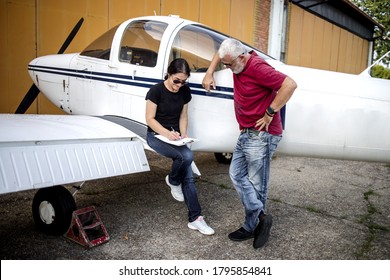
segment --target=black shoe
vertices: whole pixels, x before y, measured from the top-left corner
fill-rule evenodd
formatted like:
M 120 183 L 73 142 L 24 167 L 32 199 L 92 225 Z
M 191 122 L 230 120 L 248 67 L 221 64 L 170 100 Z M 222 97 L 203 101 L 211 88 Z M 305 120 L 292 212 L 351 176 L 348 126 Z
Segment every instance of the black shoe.
M 253 233 L 251 233 L 247 231 L 242 227 L 241 228 L 233 232 L 228 235 L 228 238 L 233 241 L 242 241 L 250 239 L 254 237 Z
M 262 213 L 259 219 L 259 223 L 256 228 L 254 232 L 254 238 L 253 247 L 257 249 L 263 247 L 268 240 L 270 233 L 270 232 L 272 225 L 272 215 L 268 214 L 269 215 L 266 215 Z

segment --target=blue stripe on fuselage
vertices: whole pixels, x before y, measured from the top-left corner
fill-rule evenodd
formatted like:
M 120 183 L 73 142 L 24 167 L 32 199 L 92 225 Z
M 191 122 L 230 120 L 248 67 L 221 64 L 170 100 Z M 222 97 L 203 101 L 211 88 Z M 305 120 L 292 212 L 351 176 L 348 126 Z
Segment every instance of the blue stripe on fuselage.
M 163 81 L 160 79 L 146 78 L 134 76 L 134 80 L 132 76 L 131 76 L 108 73 L 96 72 L 81 70 L 70 69 L 54 67 L 42 66 L 29 65 L 28 70 L 39 72 L 52 74 L 57 75 L 64 75 L 79 78 L 88 79 L 107 82 L 117 83 L 127 85 L 149 88 L 153 85 L 157 83 Z M 221 98 L 233 99 L 233 88 L 223 87 L 217 87 L 217 89 L 209 93 L 204 90 L 200 84 L 188 83 L 191 88 L 192 94 L 214 97 Z

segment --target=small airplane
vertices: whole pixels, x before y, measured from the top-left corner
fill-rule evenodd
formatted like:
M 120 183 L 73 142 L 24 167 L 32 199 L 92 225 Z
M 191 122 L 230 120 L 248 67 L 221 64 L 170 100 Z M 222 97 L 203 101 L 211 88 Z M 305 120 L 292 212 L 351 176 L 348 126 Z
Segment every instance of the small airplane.
M 34 83 L 17 110 L 17 114 L 0 114 L 0 193 L 39 189 L 33 200 L 33 216 L 36 223 L 43 231 L 54 234 L 62 234 L 67 230 L 75 204 L 73 197 L 62 185 L 73 184 L 80 186 L 87 180 L 147 171 L 149 167 L 144 149 L 150 149 L 145 142 L 146 129 L 145 116 L 145 96 L 151 86 L 162 81 L 169 63 L 175 58 L 184 57 L 191 65 L 191 75 L 188 81 L 193 97 L 189 107 L 189 135 L 201 140 L 191 145 L 193 151 L 213 152 L 219 162 L 229 162 L 239 133 L 233 107 L 233 85 L 232 72 L 221 64 L 214 75 L 218 87 L 207 93 L 202 87 L 202 80 L 213 56 L 221 43 L 227 36 L 204 25 L 175 16 L 150 16 L 130 19 L 106 32 L 79 53 L 63 54 L 66 47 L 77 32 L 82 20 L 77 24 L 58 54 L 39 57 L 30 62 L 27 69 Z M 289 155 L 386 162 L 390 162 L 390 95 L 390 80 L 377 79 L 363 73 L 355 75 L 287 65 L 246 44 L 247 50 L 254 50 L 272 66 L 293 78 L 298 83 L 298 88 L 281 113 L 285 130 L 278 152 Z M 67 115 L 23 115 L 40 91 L 53 103 L 64 111 Z

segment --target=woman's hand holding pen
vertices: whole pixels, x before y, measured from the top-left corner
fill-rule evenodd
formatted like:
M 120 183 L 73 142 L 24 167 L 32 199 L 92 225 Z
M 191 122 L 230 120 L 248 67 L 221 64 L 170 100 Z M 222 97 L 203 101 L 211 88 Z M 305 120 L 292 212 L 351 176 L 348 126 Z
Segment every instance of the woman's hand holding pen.
M 169 135 L 168 139 L 171 140 L 177 140 L 181 139 L 181 137 L 180 133 L 176 131 L 171 127 L 171 131 L 169 131 Z

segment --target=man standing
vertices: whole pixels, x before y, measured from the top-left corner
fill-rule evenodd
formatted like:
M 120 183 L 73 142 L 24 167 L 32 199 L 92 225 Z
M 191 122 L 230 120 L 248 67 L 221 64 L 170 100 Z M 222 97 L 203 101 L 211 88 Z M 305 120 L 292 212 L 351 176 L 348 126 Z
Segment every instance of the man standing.
M 282 136 L 282 127 L 280 110 L 289 100 L 297 86 L 294 80 L 282 73 L 275 70 L 253 51 L 248 53 L 242 42 L 229 38 L 222 42 L 210 65 L 202 82 L 204 88 L 209 92 L 211 85 L 216 90 L 216 84 L 212 75 L 220 62 L 232 70 L 234 82 L 234 105 L 236 117 L 241 133 L 237 141 L 229 171 L 230 177 L 235 188 L 239 195 L 245 210 L 245 221 L 242 227 L 228 235 L 229 239 L 240 242 L 254 237 L 253 248 L 260 248 L 267 242 L 272 224 L 272 215 L 265 213 L 265 209 L 267 198 L 271 158 Z

